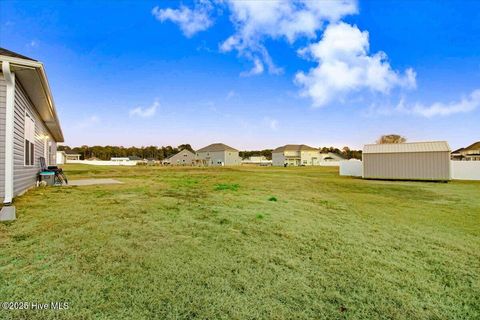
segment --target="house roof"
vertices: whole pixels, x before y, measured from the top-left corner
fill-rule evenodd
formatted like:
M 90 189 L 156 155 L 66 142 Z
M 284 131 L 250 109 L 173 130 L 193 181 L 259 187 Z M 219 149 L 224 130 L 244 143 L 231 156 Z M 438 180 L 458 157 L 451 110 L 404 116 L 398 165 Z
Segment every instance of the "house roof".
M 63 142 L 64 138 L 56 110 L 54 101 L 43 64 L 40 62 L 3 48 L 0 48 L 0 62 L 2 62 L 2 72 L 4 67 L 8 67 L 15 75 L 18 80 L 27 93 L 35 108 L 56 142 Z M 4 61 L 8 64 L 3 64 Z
M 182 153 L 187 152 L 193 155 L 194 155 L 194 153 L 187 149 L 183 149 L 178 152 L 170 156 L 163 160 L 167 160 L 173 158 L 173 157 Z
M 303 144 L 299 145 L 293 144 L 288 144 L 277 148 L 272 151 L 274 153 L 278 153 L 286 151 L 319 151 L 319 149 L 308 146 Z
M 480 150 L 480 141 L 479 141 L 477 142 L 476 142 L 463 149 L 462 151 L 467 151 Z
M 363 150 L 363 154 L 369 154 L 394 153 L 398 153 L 421 152 L 450 152 L 450 147 L 446 141 L 434 141 L 430 142 L 416 142 L 412 143 L 372 144 L 365 145 Z
M 234 151 L 238 152 L 238 150 L 226 145 L 222 143 L 216 143 L 209 145 L 198 150 L 196 151 L 199 152 L 213 152 L 230 151 Z
M 38 61 L 20 54 L 14 52 L 7 49 L 3 48 L 0 47 L 0 55 L 12 57 L 22 59 L 34 61 Z
M 451 152 L 453 154 L 459 153 L 465 150 L 464 148 L 460 148 L 456 150 Z

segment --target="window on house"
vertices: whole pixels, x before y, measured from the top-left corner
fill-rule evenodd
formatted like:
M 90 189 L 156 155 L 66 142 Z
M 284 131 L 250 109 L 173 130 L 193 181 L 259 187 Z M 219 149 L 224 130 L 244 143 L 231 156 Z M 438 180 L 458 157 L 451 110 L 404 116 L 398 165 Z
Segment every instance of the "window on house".
M 54 164 L 56 160 L 55 158 L 55 154 L 53 152 L 53 145 L 52 141 L 48 141 L 48 164 L 50 165 Z
M 32 116 L 26 113 L 25 118 L 25 126 L 24 139 L 25 143 L 24 152 L 24 162 L 26 166 L 33 166 L 35 158 L 35 123 Z

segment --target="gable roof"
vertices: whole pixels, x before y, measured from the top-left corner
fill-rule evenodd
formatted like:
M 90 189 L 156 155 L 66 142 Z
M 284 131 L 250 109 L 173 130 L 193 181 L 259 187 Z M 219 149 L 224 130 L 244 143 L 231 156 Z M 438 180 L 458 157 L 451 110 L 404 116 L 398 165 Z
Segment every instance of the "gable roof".
M 63 142 L 64 138 L 56 110 L 54 101 L 43 64 L 40 62 L 11 51 L 4 48 L 0 48 L 0 63 L 15 74 L 15 79 L 19 81 L 25 91 L 33 104 L 41 119 L 52 135 L 56 142 Z
M 288 144 L 277 148 L 272 151 L 272 153 L 278 153 L 286 151 L 319 151 L 319 149 L 311 147 L 307 145 L 302 144 L 300 145 L 292 144 Z
M 396 153 L 426 152 L 450 152 L 450 147 L 446 141 L 433 141 L 431 142 L 419 142 L 409 143 L 375 144 L 371 144 L 365 145 L 363 150 L 363 154 Z
M 192 154 L 190 155 L 194 155 L 196 154 L 187 149 L 183 149 L 178 152 L 172 155 L 165 159 L 163 160 L 167 160 L 172 158 L 176 156 L 186 152 Z
M 233 151 L 238 152 L 238 150 L 226 145 L 222 143 L 216 143 L 209 145 L 198 150 L 196 151 L 199 152 L 214 152 L 229 151 Z
M 467 151 L 480 150 L 480 141 L 479 141 L 477 142 L 476 142 L 463 149 L 462 151 Z
M 453 154 L 459 153 L 465 150 L 464 148 L 460 148 L 456 150 L 451 152 Z

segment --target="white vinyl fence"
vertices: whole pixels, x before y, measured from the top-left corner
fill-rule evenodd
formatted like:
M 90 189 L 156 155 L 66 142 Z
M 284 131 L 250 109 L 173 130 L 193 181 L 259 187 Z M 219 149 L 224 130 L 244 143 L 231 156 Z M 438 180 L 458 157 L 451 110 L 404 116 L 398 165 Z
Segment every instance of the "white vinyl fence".
M 318 163 L 320 164 L 318 165 L 323 166 L 338 166 L 340 165 L 339 161 L 323 161 Z
M 451 168 L 450 172 L 451 174 L 451 179 L 456 180 L 480 180 L 480 161 L 451 161 Z M 354 176 L 361 177 L 363 168 L 362 165 L 362 161 L 353 159 L 346 161 L 340 161 L 340 176 Z
M 480 180 L 480 161 L 451 161 L 451 178 L 455 180 Z
M 95 165 L 102 166 L 135 166 L 138 162 L 133 160 L 125 161 L 112 161 L 92 160 L 68 160 L 67 163 L 70 164 L 72 163 L 81 164 Z
M 339 171 L 341 176 L 352 176 L 361 177 L 362 175 L 363 168 L 362 163 L 362 161 L 354 159 L 349 159 L 351 160 L 340 161 L 340 166 Z

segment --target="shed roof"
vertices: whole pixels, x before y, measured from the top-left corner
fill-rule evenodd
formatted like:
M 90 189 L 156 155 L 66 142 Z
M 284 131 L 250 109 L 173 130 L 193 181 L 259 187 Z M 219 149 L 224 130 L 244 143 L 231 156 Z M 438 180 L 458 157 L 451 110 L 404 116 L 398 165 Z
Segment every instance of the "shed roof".
M 216 143 L 209 145 L 198 150 L 196 151 L 199 152 L 212 152 L 231 151 L 237 151 L 238 153 L 238 150 L 231 147 L 222 143 Z
M 433 141 L 431 142 L 417 142 L 409 143 L 387 144 L 371 144 L 365 145 L 363 150 L 363 154 L 368 154 L 391 153 L 404 153 L 427 152 L 450 152 L 450 147 L 446 141 Z
M 311 147 L 307 145 L 301 144 L 302 145 L 292 144 L 288 144 L 277 148 L 272 151 L 274 153 L 278 153 L 286 151 L 318 151 L 319 149 Z

